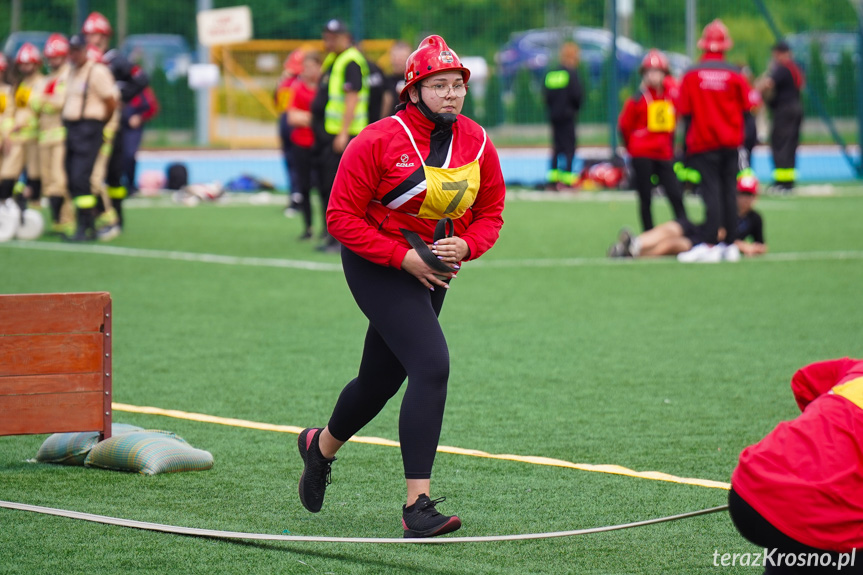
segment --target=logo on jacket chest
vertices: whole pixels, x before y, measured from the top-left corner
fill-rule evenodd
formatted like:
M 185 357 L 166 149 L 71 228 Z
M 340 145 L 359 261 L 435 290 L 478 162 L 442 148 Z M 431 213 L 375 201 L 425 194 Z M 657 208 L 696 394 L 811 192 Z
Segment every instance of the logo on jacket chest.
M 403 168 L 413 167 L 416 163 L 407 161 L 411 158 L 406 154 L 402 154 L 400 157 L 400 161 L 396 163 L 396 167 Z

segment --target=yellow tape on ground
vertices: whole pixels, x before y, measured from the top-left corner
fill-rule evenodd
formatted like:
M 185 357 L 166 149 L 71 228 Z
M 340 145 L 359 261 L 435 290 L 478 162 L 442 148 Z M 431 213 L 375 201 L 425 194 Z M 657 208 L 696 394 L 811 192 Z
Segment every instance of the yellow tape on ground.
M 683 478 L 656 471 L 635 471 L 618 465 L 574 463 L 568 461 L 538 456 L 526 456 L 507 454 L 491 454 L 484 451 L 439 445 L 437 451 L 443 453 L 526 463 L 537 465 L 552 466 L 594 472 L 611 474 L 718 489 L 730 489 L 730 483 L 696 478 Z M 154 407 L 140 406 L 118 403 L 113 403 L 112 407 L 116 411 L 164 416 L 194 421 L 260 430 L 297 434 L 304 430 L 299 427 L 264 423 Z M 350 442 L 392 447 L 400 447 L 398 442 L 382 438 L 357 436 L 350 438 Z

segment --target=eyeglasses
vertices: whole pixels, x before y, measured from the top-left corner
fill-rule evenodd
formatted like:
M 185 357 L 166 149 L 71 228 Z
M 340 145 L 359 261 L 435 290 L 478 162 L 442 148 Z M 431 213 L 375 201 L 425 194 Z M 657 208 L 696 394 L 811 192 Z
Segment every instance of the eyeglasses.
M 421 84 L 421 86 L 431 89 L 438 97 L 443 98 L 447 97 L 451 89 L 455 96 L 460 98 L 465 96 L 467 91 L 467 86 L 463 83 L 461 83 L 450 85 L 440 83 L 436 83 L 431 85 L 425 84 Z

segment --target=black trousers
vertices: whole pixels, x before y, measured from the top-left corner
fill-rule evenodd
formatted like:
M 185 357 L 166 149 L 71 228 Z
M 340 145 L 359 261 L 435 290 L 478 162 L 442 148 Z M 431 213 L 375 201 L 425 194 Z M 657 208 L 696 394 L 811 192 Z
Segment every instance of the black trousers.
M 770 138 L 770 143 L 774 165 L 777 170 L 792 169 L 796 167 L 796 153 L 800 139 L 800 132 L 803 116 L 802 107 L 799 102 L 775 108 L 773 112 L 773 120 Z
M 674 219 L 686 218 L 686 214 L 683 201 L 683 195 L 680 182 L 673 169 L 673 164 L 671 160 L 658 160 L 647 158 L 633 157 L 631 161 L 635 177 L 635 185 L 639 200 L 639 209 L 643 232 L 654 228 L 651 208 L 653 183 L 652 176 L 656 174 L 672 207 L 674 214 Z
M 324 230 L 326 230 L 326 212 L 333 185 L 342 155 L 342 153 L 335 152 L 332 145 L 335 138 L 334 136 L 320 130 L 315 130 L 315 155 L 320 178 L 319 192 L 321 197 L 323 214 L 323 220 Z
M 731 244 L 736 239 L 737 217 L 736 178 L 739 168 L 739 156 L 737 148 L 722 148 L 703 153 L 691 155 L 686 163 L 701 174 L 700 193 L 705 206 L 705 217 L 704 228 L 705 242 L 713 244 L 718 242 L 717 234 L 720 227 L 725 229 L 724 243 Z
M 574 119 L 551 121 L 553 145 L 550 167 L 551 170 L 560 170 L 564 172 L 572 172 L 577 143 L 576 136 L 576 123 Z
M 67 174 L 68 186 L 71 198 L 75 198 L 92 194 L 90 179 L 94 165 L 103 142 L 103 130 L 105 123 L 97 120 L 82 120 L 70 122 L 64 122 L 67 132 L 66 143 L 65 169 Z
M 840 563 L 840 554 L 808 546 L 784 534 L 769 522 L 753 508 L 732 488 L 729 493 L 729 514 L 736 528 L 743 537 L 752 543 L 765 549 L 765 554 L 772 551 L 769 562 L 766 558 L 763 562 L 765 568 L 764 575 L 822 574 L 846 573 L 860 575 L 863 571 L 863 553 L 860 557 L 854 556 L 854 565 L 844 565 L 840 571 L 837 567 Z M 786 559 L 788 553 L 796 556 L 792 562 Z M 799 566 L 801 556 L 809 566 Z M 812 566 L 817 555 L 819 562 L 819 566 Z M 821 567 L 822 561 L 831 565 Z M 829 561 L 824 555 L 830 555 Z M 787 566 L 793 562 L 795 566 Z
M 441 430 L 450 368 L 448 347 L 438 319 L 447 289 L 439 288 L 432 292 L 406 271 L 374 264 L 342 247 L 342 261 L 346 280 L 356 302 L 369 321 L 358 375 L 341 392 L 329 422 L 329 430 L 337 440 L 346 441 L 373 419 L 396 393 L 407 376 L 408 384 L 402 401 L 399 421 L 399 436 L 406 479 L 430 479 Z
M 124 163 L 124 157 L 125 129 L 121 126 L 119 126 L 114 136 L 112 144 L 112 152 L 108 164 L 106 172 L 106 183 L 108 187 L 119 187 L 123 185 Z
M 302 197 L 302 202 L 295 202 L 303 216 L 306 230 L 311 229 L 312 225 L 311 190 L 314 180 L 319 179 L 314 176 L 318 172 L 312 148 L 304 148 L 296 145 L 292 147 L 291 156 L 292 169 L 295 173 L 295 180 L 292 174 L 292 185 L 291 194 L 299 193 Z

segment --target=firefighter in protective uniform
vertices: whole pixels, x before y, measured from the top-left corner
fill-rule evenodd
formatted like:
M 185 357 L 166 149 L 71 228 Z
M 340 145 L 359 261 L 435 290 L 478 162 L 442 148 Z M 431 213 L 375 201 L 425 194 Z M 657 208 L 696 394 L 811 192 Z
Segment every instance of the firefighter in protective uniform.
M 67 95 L 62 112 L 62 117 L 67 131 L 65 164 L 70 194 L 76 207 L 76 218 L 77 228 L 74 236 L 67 238 L 71 241 L 91 241 L 96 239 L 95 226 L 95 214 L 97 199 L 93 194 L 90 180 L 95 162 L 103 143 L 103 129 L 108 120 L 112 117 L 117 106 L 114 80 L 108 68 L 102 64 L 88 59 L 86 43 L 82 36 L 76 35 L 69 39 L 71 68 L 67 88 Z
M 559 55 L 560 66 L 549 71 L 544 78 L 543 94 L 552 130 L 552 151 L 547 179 L 547 188 L 551 190 L 563 190 L 573 188 L 577 182 L 577 176 L 573 171 L 577 142 L 576 128 L 579 110 L 582 104 L 583 92 L 578 73 L 580 50 L 575 42 L 566 42 L 561 46 Z
M 30 188 L 30 201 L 38 203 L 41 197 L 41 187 L 38 138 L 38 119 L 30 105 L 30 100 L 44 77 L 41 73 L 42 57 L 39 49 L 29 42 L 21 46 L 16 56 L 15 63 L 21 78 L 14 91 L 14 101 L 12 114 L 4 119 L 3 133 L 5 137 L 3 162 L 0 166 L 0 202 L 22 192 L 23 186 L 17 184 L 26 167 L 27 181 Z M 24 202 L 19 200 L 23 210 Z
M 115 85 L 114 92 L 118 105 L 110 119 L 103 129 L 103 142 L 92 171 L 90 180 L 92 193 L 97 199 L 96 222 L 97 238 L 101 241 L 109 241 L 119 236 L 121 229 L 119 218 L 119 210 L 114 206 L 121 206 L 123 198 L 111 193 L 111 187 L 106 185 L 106 179 L 113 153 L 113 143 L 121 122 L 120 92 Z M 88 59 L 98 63 L 103 63 L 103 55 L 100 49 L 93 45 L 87 45 Z
M 129 61 L 118 49 L 110 47 L 110 39 L 113 32 L 111 25 L 105 16 L 98 12 L 92 12 L 83 23 L 81 31 L 87 43 L 95 46 L 103 53 L 102 62 L 110 69 L 121 97 L 120 108 L 128 104 L 149 85 L 149 78 L 143 69 Z M 111 140 L 111 149 L 105 177 L 108 195 L 111 199 L 112 206 L 116 213 L 116 224 L 119 228 L 108 235 L 121 231 L 124 224 L 123 202 L 129 193 L 123 182 L 123 125 L 119 122 L 116 127 L 106 133 L 106 137 Z
M 68 55 L 69 51 L 68 39 L 61 34 L 54 33 L 48 38 L 43 50 L 50 72 L 44 78 L 31 99 L 31 107 L 38 117 L 40 170 L 42 178 L 43 193 L 48 200 L 52 221 L 52 232 L 70 235 L 74 232 L 74 211 L 69 196 L 65 168 L 65 148 L 66 132 L 61 116 L 61 112 L 66 96 L 66 85 L 69 73 Z

